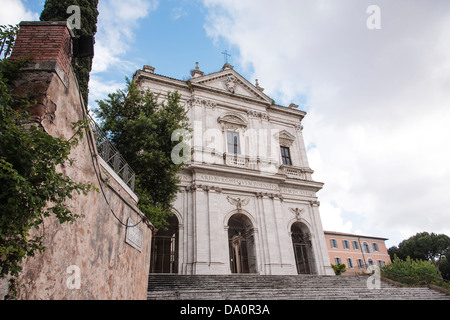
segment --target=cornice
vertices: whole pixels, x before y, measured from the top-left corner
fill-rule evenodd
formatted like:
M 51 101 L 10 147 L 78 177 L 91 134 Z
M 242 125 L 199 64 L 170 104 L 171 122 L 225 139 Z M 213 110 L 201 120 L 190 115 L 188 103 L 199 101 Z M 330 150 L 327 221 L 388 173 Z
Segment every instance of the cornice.
M 205 173 L 218 175 L 216 173 L 225 174 L 232 177 L 247 179 L 257 179 L 265 182 L 279 185 L 281 187 L 297 188 L 302 189 L 307 189 L 311 191 L 317 192 L 323 188 L 324 183 L 315 181 L 287 178 L 285 175 L 279 174 L 268 175 L 263 172 L 255 171 L 252 170 L 224 165 L 192 164 L 185 168 L 194 178 L 196 173 Z
M 162 83 L 168 85 L 179 87 L 184 89 L 189 90 L 189 86 L 188 82 L 169 77 L 162 75 L 150 73 L 146 72 L 142 70 L 138 70 L 135 74 L 133 78 L 137 83 L 140 83 L 140 81 L 145 80 L 150 80 L 158 83 Z

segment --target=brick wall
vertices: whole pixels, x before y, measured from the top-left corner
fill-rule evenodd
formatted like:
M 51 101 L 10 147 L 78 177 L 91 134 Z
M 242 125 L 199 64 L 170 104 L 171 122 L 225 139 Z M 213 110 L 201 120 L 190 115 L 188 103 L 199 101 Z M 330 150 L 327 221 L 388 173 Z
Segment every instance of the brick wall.
M 32 56 L 34 62 L 57 62 L 66 75 L 68 75 L 71 63 L 72 51 L 71 31 L 67 27 L 65 22 L 21 22 L 20 28 L 11 58 L 12 60 Z

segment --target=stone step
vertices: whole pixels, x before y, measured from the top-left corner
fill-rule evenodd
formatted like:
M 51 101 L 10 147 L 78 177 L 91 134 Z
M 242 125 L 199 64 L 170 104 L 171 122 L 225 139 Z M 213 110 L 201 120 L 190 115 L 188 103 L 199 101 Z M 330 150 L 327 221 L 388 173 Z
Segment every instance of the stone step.
M 397 287 L 382 281 L 380 289 L 367 289 L 367 276 L 348 276 L 344 277 L 332 276 L 302 275 L 287 276 L 259 275 L 250 274 L 246 275 L 178 275 L 150 274 L 149 279 L 148 299 L 155 300 L 229 300 L 304 300 L 308 299 L 321 300 L 325 299 L 352 300 L 363 299 L 392 300 L 396 299 L 407 300 L 427 300 L 446 299 L 450 300 L 450 296 L 424 287 L 415 287 L 411 288 Z

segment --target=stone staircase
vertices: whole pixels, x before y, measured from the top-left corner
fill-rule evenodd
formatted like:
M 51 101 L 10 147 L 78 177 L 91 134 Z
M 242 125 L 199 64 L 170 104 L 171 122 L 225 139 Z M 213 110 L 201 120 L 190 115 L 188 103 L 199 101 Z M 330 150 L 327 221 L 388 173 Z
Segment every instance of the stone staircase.
M 184 275 L 162 274 L 150 274 L 147 300 L 450 300 L 450 295 L 424 287 L 398 287 L 381 281 L 381 289 L 367 289 L 367 283 L 368 276 L 352 276 L 282 275 L 257 275 L 253 274 L 237 275 Z

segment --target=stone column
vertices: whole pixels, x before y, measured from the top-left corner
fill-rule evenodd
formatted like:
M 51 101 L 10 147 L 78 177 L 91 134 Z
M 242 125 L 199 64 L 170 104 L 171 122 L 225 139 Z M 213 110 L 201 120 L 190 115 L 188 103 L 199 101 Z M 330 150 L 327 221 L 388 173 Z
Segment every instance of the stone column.
M 211 247 L 210 240 L 211 236 L 210 231 L 209 206 L 209 187 L 205 186 L 200 186 L 194 191 L 195 205 L 195 210 L 194 214 L 195 218 L 195 250 L 195 257 L 194 264 L 195 274 L 205 274 L 209 273 L 209 269 L 211 253 Z
M 310 201 L 311 215 L 312 225 L 315 226 L 315 232 L 312 240 L 313 244 L 313 248 L 315 259 L 316 267 L 318 274 L 323 275 L 335 275 L 330 263 L 329 258 L 328 250 L 325 242 L 325 238 L 320 217 L 319 209 L 320 201 Z
M 259 239 L 259 252 L 261 253 L 259 262 L 261 263 L 259 268 L 260 274 L 271 274 L 270 265 L 270 258 L 268 245 L 267 230 L 267 226 L 264 211 L 264 207 L 263 194 L 259 192 L 256 195 L 257 209 L 257 213 L 258 229 L 260 230 L 257 235 Z

